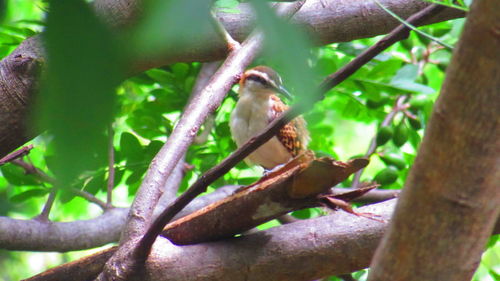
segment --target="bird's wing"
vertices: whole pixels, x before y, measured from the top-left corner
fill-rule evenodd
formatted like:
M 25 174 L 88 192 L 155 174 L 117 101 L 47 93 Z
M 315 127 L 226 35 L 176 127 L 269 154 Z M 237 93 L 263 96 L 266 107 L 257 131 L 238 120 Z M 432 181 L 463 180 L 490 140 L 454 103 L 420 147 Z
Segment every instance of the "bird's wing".
M 300 116 L 294 119 L 283 127 L 280 130 L 277 136 L 278 139 L 289 152 L 294 156 L 298 155 L 298 154 L 306 149 L 309 139 L 309 135 L 306 126 L 305 120 Z M 279 117 L 282 113 L 288 109 L 288 106 L 283 103 L 277 96 L 271 94 L 272 106 L 272 112 L 270 115 L 270 122 L 272 122 L 275 118 Z

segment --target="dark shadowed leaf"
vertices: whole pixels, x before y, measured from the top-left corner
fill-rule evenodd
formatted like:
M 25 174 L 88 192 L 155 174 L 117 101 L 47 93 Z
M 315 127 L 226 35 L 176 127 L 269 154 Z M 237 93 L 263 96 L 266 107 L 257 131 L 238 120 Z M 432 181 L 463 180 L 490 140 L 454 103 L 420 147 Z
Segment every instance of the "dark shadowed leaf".
M 9 199 L 11 202 L 16 203 L 20 203 L 34 197 L 40 197 L 45 195 L 51 190 L 47 189 L 39 188 L 35 188 L 20 193 L 13 196 Z
M 120 140 L 120 150 L 122 155 L 126 160 L 129 163 L 135 163 L 140 162 L 144 159 L 143 150 L 142 146 L 137 138 L 137 137 L 130 133 L 124 132 L 126 133 L 122 133 Z
M 101 145 L 106 145 L 100 140 L 106 125 L 112 120 L 115 95 L 114 91 L 119 81 L 119 61 L 117 53 L 111 34 L 97 18 L 88 4 L 78 0 L 67 1 L 50 1 L 50 7 L 47 19 L 47 28 L 43 35 L 46 47 L 48 60 L 48 67 L 43 84 L 42 92 L 39 98 L 37 117 L 42 128 L 49 129 L 54 136 L 55 153 L 54 158 L 54 172 L 62 186 L 66 186 L 82 171 L 96 165 L 96 155 Z
M 32 175 L 26 174 L 23 168 L 14 165 L 9 163 L 0 167 L 0 170 L 3 176 L 10 184 L 15 185 L 21 186 L 22 185 L 38 185 L 41 183 Z
M 105 180 L 104 173 L 99 173 L 101 174 L 96 175 L 85 185 L 84 190 L 94 195 L 101 189 L 106 186 L 106 182 Z

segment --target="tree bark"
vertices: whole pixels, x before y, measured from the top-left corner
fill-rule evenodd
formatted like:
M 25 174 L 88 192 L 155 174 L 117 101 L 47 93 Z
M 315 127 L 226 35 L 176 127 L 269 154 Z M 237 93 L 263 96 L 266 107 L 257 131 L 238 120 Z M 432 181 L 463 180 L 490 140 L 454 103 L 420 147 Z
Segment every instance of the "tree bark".
M 219 281 L 230 280 L 276 280 L 294 281 L 312 280 L 331 275 L 345 274 L 367 267 L 379 241 L 384 233 L 387 223 L 356 216 L 342 211 L 337 211 L 330 215 L 296 222 L 251 234 L 219 241 L 186 246 L 176 246 L 163 237 L 158 238 L 145 265 L 145 271 L 137 277 L 137 280 L 215 280 Z M 117 248 L 112 248 L 87 257 L 52 269 L 28 279 L 30 281 L 66 280 L 70 278 L 75 281 L 92 279 L 99 273 L 105 261 L 102 257 L 107 257 Z M 359 208 L 358 212 L 368 212 L 380 215 L 380 219 L 389 220 L 396 200 L 390 200 L 381 203 Z M 87 271 L 81 271 L 82 264 L 89 265 Z
M 37 90 L 39 66 L 44 64 L 44 55 L 39 35 L 26 40 L 11 54 L 0 61 L 0 158 L 31 139 L 40 132 L 27 127 L 27 119 L 29 115 L 29 108 Z M 399 23 L 387 14 L 372 2 L 336 0 L 309 0 L 293 19 L 297 24 L 305 28 L 318 45 L 336 42 L 341 42 L 383 34 L 390 30 Z M 143 58 L 138 58 L 131 63 L 128 73 L 137 73 L 152 68 L 176 62 L 211 61 L 218 60 L 227 55 L 227 48 L 225 42 L 219 38 L 214 31 L 203 38 L 198 38 L 191 47 L 174 49 L 167 47 L 155 57 Z M 96 10 L 109 25 L 116 29 L 124 29 L 135 24 L 140 13 L 140 0 L 96 0 L 94 6 Z M 219 13 L 218 16 L 234 39 L 242 41 L 253 28 L 253 21 L 254 17 L 247 5 L 241 4 L 241 14 L 231 14 Z M 386 0 L 382 3 L 403 17 L 407 17 L 428 5 L 420 0 Z M 432 19 L 429 23 L 437 22 L 463 16 L 462 12 L 452 9 L 448 9 Z
M 498 15 L 500 3 L 494 0 L 478 0 L 473 2 L 462 36 L 454 53 L 441 94 L 437 101 L 419 152 L 401 195 L 389 228 L 375 255 L 368 280 L 455 280 L 470 280 L 480 260 L 481 254 L 500 212 L 500 193 L 498 187 L 500 176 L 499 156 L 500 150 L 499 119 L 500 61 L 500 21 Z

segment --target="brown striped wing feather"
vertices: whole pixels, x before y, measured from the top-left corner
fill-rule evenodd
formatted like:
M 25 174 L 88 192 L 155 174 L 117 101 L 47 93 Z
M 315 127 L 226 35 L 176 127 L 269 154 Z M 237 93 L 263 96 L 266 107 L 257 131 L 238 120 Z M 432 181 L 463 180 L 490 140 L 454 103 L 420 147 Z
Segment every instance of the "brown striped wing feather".
M 285 147 L 294 157 L 307 149 L 307 145 L 309 141 L 309 136 L 308 132 L 306 128 L 306 123 L 302 116 L 299 116 L 281 128 L 277 136 L 278 139 Z M 277 96 L 273 95 L 272 94 L 271 98 L 273 102 L 271 118 L 270 122 L 272 121 L 288 109 L 288 106 L 283 103 Z

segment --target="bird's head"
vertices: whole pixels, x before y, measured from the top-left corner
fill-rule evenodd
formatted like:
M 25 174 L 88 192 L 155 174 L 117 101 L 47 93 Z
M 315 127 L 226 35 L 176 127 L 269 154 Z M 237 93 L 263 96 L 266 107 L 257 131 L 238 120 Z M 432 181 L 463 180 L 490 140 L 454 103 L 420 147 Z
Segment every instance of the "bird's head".
M 240 81 L 240 94 L 250 94 L 258 96 L 267 96 L 271 94 L 281 93 L 289 99 L 293 99 L 292 98 L 291 94 L 286 90 L 282 84 L 282 80 L 278 73 L 269 67 L 265 66 L 257 66 L 246 71 L 242 74 Z

